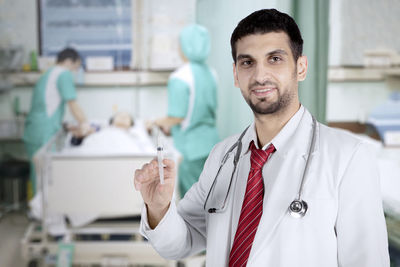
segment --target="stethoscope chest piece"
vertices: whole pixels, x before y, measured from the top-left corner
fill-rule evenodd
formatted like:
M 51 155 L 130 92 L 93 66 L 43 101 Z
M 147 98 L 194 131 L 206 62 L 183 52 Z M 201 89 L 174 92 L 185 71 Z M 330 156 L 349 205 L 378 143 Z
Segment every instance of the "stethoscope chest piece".
M 297 200 L 292 201 L 289 207 L 289 213 L 292 217 L 297 218 L 302 218 L 306 214 L 308 207 L 307 203 L 303 200 L 295 199 Z

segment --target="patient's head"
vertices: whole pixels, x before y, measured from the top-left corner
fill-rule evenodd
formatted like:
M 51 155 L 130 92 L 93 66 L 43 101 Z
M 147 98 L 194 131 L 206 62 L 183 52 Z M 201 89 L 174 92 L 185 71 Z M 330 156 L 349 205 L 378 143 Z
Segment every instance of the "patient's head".
M 117 112 L 110 120 L 110 125 L 120 128 L 124 129 L 128 129 L 134 125 L 134 122 L 132 117 L 129 113 L 125 112 Z

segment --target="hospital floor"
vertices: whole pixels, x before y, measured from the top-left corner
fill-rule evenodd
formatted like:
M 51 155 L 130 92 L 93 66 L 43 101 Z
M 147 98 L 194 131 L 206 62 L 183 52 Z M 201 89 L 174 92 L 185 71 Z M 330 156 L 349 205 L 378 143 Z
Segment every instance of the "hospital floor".
M 15 211 L 0 215 L 0 267 L 31 267 L 22 257 L 21 242 L 30 222 L 25 212 L 19 211 Z M 194 258 L 183 264 L 177 264 L 177 267 L 185 267 L 202 266 L 204 265 L 199 263 L 205 259 L 199 261 L 198 259 Z M 147 265 L 145 267 L 153 267 Z
M 1 215 L 0 216 L 0 235 L 1 239 L 0 244 L 0 267 L 27 267 L 23 259 L 22 260 L 21 249 L 21 241 L 28 226 L 29 222 L 25 212 L 14 212 L 16 211 Z M 394 251 L 391 248 L 391 252 L 392 260 L 391 267 L 400 267 L 400 255 L 399 251 Z
M 21 247 L 20 243 L 26 229 L 28 225 L 29 221 L 27 217 L 24 213 L 20 212 L 11 212 L 3 215 L 0 219 L 0 235 L 1 239 L 0 244 L 0 267 L 24 267 L 24 262 L 21 255 Z

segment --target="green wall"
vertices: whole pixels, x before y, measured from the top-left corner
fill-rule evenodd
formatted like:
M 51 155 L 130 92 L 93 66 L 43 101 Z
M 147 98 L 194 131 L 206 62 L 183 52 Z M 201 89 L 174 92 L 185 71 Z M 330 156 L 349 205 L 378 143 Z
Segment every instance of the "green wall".
M 221 0 L 217 1 L 207 0 L 198 0 L 197 3 L 196 19 L 197 23 L 204 25 L 210 32 L 212 43 L 210 56 L 208 62 L 217 72 L 219 79 L 219 92 L 218 97 L 219 105 L 217 115 L 217 124 L 221 139 L 242 131 L 248 125 L 253 121 L 253 116 L 249 107 L 243 99 L 239 88 L 234 87 L 231 51 L 230 44 L 230 36 L 235 27 L 240 20 L 254 11 L 264 8 L 277 8 L 277 0 L 262 1 L 258 0 L 247 1 L 231 0 Z M 281 11 L 287 12 L 282 7 Z

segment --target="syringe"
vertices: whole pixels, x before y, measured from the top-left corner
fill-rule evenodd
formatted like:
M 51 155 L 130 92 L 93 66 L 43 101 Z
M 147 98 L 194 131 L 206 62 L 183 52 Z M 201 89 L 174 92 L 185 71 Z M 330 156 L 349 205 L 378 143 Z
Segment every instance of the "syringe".
M 158 132 L 157 143 L 157 153 L 158 165 L 159 173 L 160 183 L 163 184 L 164 184 L 164 173 L 163 156 L 163 146 L 161 141 L 161 137 L 159 133 Z

